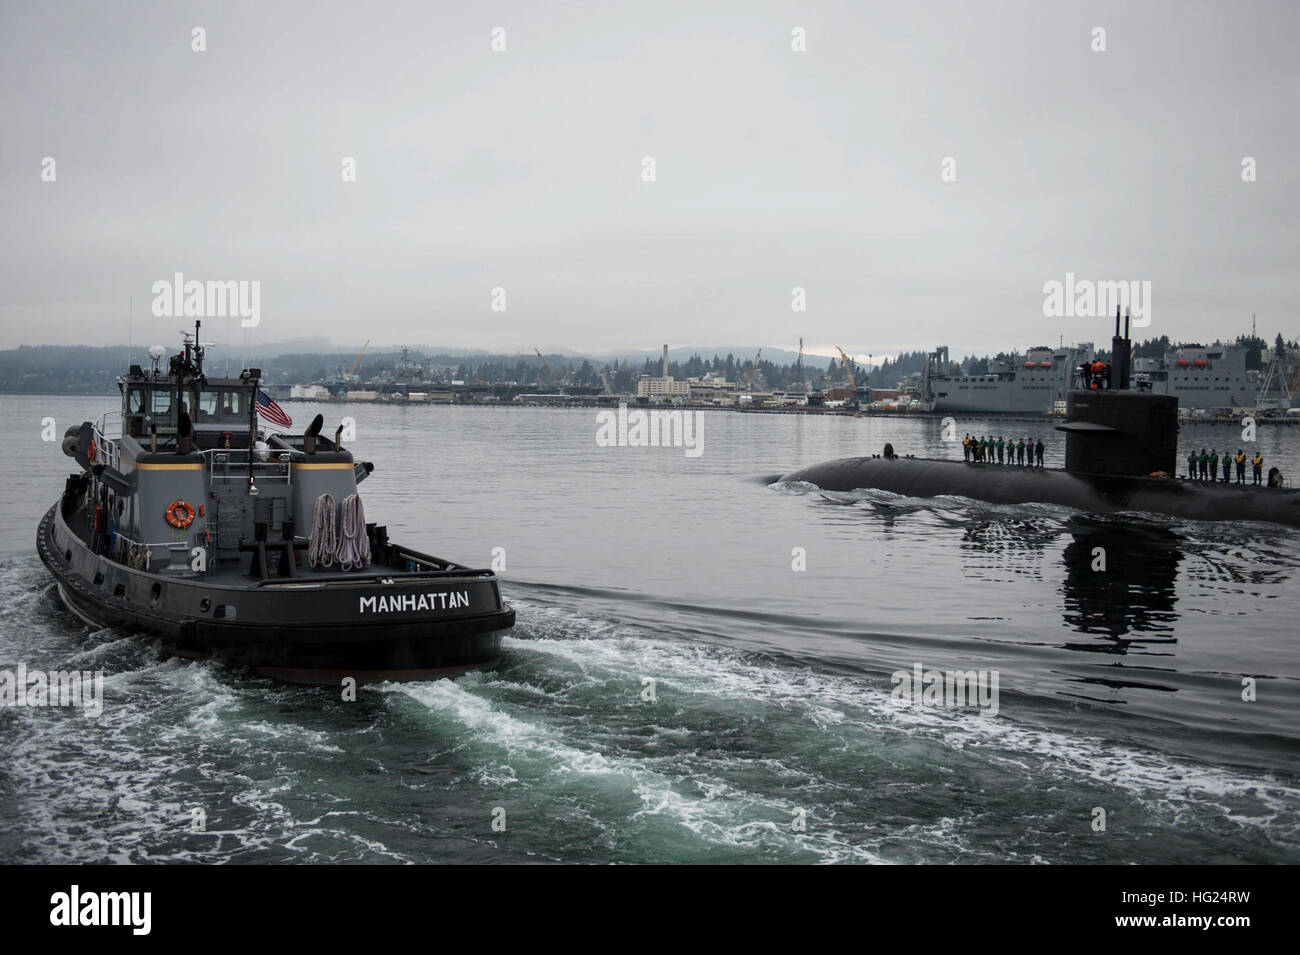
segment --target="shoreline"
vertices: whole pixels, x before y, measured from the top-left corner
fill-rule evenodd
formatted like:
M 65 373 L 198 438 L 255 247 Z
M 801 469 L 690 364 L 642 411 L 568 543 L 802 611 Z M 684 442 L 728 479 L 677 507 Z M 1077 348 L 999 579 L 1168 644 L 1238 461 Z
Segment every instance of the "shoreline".
M 825 409 L 798 407 L 759 408 L 692 403 L 668 405 L 660 404 L 640 404 L 634 396 L 595 396 L 560 402 L 521 401 L 411 401 L 407 400 L 291 398 L 276 399 L 283 404 L 360 405 L 387 407 L 458 407 L 518 409 L 531 408 L 582 410 L 617 408 L 620 403 L 632 408 L 665 411 L 707 411 L 767 415 L 791 415 L 821 417 L 943 420 L 948 417 L 960 420 L 975 418 L 1008 421 L 1045 421 L 1064 420 L 1064 414 L 984 411 L 944 412 Z M 21 398 L 120 399 L 117 394 L 52 393 L 0 392 L 0 398 Z M 1179 425 L 1241 425 L 1241 416 L 1197 416 L 1180 414 Z M 1261 415 L 1256 417 L 1256 425 L 1300 426 L 1300 415 Z

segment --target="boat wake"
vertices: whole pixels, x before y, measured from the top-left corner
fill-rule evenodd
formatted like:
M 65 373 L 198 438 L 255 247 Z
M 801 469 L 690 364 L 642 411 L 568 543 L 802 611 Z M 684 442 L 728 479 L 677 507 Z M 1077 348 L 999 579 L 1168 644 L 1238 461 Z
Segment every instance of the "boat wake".
M 1004 716 L 897 706 L 880 680 L 699 639 L 706 622 L 666 631 L 628 614 L 593 612 L 581 593 L 535 587 L 513 597 L 520 619 L 498 669 L 454 680 L 364 687 L 355 704 L 328 688 L 287 686 L 205 662 L 160 660 L 147 640 L 86 630 L 52 616 L 49 576 L 32 558 L 0 565 L 0 593 L 10 596 L 3 659 L 106 669 L 105 709 L 98 720 L 55 708 L 0 711 L 0 741 L 8 754 L 0 780 L 0 859 L 11 862 L 428 862 L 439 861 L 716 862 L 1192 862 L 1214 845 L 1223 861 L 1300 862 L 1300 788 L 1288 776 L 1238 773 L 1093 735 L 1055 731 Z M 1089 827 L 1097 805 L 1118 822 L 1102 837 Z

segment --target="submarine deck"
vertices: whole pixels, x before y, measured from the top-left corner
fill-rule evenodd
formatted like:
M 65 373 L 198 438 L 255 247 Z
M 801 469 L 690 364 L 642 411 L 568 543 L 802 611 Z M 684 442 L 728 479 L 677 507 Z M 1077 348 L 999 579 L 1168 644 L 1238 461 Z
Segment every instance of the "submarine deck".
M 1000 504 L 1049 503 L 1092 512 L 1142 511 L 1192 519 L 1218 521 L 1247 520 L 1300 526 L 1300 491 L 1292 488 L 1271 488 L 1263 485 L 1203 482 L 1186 478 L 1092 474 L 1066 470 L 947 459 L 878 456 L 839 459 L 799 469 L 779 478 L 785 482 L 805 482 L 832 492 L 877 489 L 912 497 L 958 496 Z

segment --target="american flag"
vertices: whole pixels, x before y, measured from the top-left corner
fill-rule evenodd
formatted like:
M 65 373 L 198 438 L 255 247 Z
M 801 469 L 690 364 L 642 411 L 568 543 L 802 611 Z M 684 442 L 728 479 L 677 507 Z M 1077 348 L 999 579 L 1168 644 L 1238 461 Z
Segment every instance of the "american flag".
M 257 397 L 257 411 L 259 415 L 278 427 L 287 428 L 292 426 L 292 419 L 277 402 L 263 391 L 259 389 Z

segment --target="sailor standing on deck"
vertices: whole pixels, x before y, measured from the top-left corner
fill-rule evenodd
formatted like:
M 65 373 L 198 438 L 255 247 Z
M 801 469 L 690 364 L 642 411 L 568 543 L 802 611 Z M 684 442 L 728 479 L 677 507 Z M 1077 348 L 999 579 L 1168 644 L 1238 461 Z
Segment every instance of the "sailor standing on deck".
M 1222 461 L 1222 471 L 1223 475 L 1222 480 L 1225 484 L 1230 482 L 1231 462 L 1231 455 L 1225 450 Z
M 1212 483 L 1217 481 L 1218 467 L 1218 459 L 1217 449 L 1211 449 L 1208 461 L 1208 476 L 1207 480 Z
M 996 444 L 996 449 L 997 461 L 1000 465 L 1004 463 L 1004 445 L 1005 447 L 1003 436 L 999 435 Z
M 1043 442 L 1040 438 L 1037 442 L 1035 449 L 1035 451 L 1037 462 L 1037 467 L 1042 468 L 1044 465 L 1044 450 L 1045 450 Z
M 971 438 L 969 433 L 967 433 L 962 440 L 963 455 L 964 461 L 969 461 L 971 453 Z
M 1189 454 L 1187 459 L 1188 465 L 1188 478 L 1191 480 L 1196 480 L 1197 474 L 1198 457 L 1194 449 Z
M 1022 437 L 1017 444 L 1017 464 L 1022 467 L 1025 463 L 1025 441 Z
M 1262 484 L 1262 473 L 1263 459 L 1261 454 L 1257 451 L 1252 459 L 1253 475 L 1253 484 L 1258 485 Z
M 1236 483 L 1241 484 L 1245 484 L 1245 469 L 1246 457 L 1243 450 L 1240 449 L 1234 459 L 1236 464 Z
M 1208 463 L 1208 457 L 1206 449 L 1202 448 L 1198 456 L 1199 472 L 1199 477 L 1201 481 L 1206 480 Z

